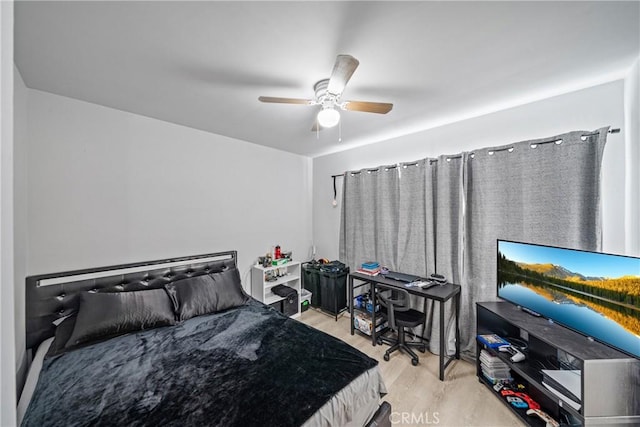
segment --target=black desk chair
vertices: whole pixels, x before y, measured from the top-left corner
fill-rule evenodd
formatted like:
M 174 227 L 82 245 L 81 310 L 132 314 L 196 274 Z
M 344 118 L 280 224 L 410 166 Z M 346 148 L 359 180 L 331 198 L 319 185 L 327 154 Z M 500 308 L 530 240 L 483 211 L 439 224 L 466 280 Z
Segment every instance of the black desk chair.
M 375 285 L 384 291 L 376 293 L 380 303 L 386 310 L 381 310 L 381 314 L 387 319 L 389 328 L 396 332 L 397 337 L 391 338 L 382 336 L 378 337 L 378 344 L 385 342 L 392 345 L 384 354 L 384 360 L 389 362 L 389 355 L 396 350 L 400 350 L 405 352 L 410 355 L 412 359 L 411 364 L 417 366 L 420 358 L 412 351 L 410 347 L 418 348 L 423 354 L 426 349 L 424 342 L 407 342 L 405 338 L 405 328 L 418 326 L 424 323 L 426 317 L 425 313 L 410 308 L 410 295 L 407 290 L 380 284 Z

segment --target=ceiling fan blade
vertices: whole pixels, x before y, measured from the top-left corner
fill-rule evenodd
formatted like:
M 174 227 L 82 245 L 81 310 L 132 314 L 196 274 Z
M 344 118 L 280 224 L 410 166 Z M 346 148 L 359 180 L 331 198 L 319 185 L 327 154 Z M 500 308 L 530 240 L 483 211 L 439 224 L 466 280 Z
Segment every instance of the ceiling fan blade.
M 307 99 L 291 98 L 271 97 L 263 96 L 259 96 L 259 101 L 267 103 L 279 103 L 292 104 L 313 105 L 315 102 L 312 100 Z
M 356 101 L 346 101 L 344 107 L 345 110 L 384 114 L 388 113 L 393 108 L 393 104 L 389 103 L 370 102 Z
M 342 94 L 347 83 L 350 79 L 359 64 L 358 60 L 352 56 L 348 55 L 338 55 L 327 87 L 327 92 L 336 95 Z

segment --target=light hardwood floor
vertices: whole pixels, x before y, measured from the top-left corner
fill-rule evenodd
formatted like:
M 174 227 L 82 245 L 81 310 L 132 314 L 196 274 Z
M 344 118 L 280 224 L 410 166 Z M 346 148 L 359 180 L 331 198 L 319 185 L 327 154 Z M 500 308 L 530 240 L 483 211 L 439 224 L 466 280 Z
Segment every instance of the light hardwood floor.
M 420 353 L 420 364 L 413 367 L 408 356 L 395 352 L 388 363 L 382 359 L 387 346 L 372 346 L 370 340 L 359 334 L 350 335 L 350 327 L 348 314 L 343 314 L 336 323 L 334 318 L 311 308 L 301 315 L 299 320 L 346 342 L 378 361 L 388 392 L 384 399 L 392 405 L 394 426 L 435 426 L 458 427 L 475 426 L 500 427 L 523 426 L 522 422 L 482 384 L 477 379 L 474 365 L 462 360 L 457 360 L 451 363 L 445 373 L 445 381 L 441 382 L 438 377 L 438 357 L 430 352 Z

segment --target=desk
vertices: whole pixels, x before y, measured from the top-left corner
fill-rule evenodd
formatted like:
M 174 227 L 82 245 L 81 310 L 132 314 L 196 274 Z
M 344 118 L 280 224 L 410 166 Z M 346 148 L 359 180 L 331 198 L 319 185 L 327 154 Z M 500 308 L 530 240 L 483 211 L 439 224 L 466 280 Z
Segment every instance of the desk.
M 439 302 L 440 314 L 440 324 L 439 335 L 440 339 L 439 348 L 439 377 L 442 382 L 444 379 L 444 371 L 451 361 L 455 359 L 460 359 L 460 344 L 459 321 L 460 300 L 461 286 L 455 284 L 437 285 L 424 290 L 419 287 L 405 287 L 404 283 L 391 279 L 386 278 L 382 275 L 372 276 L 356 272 L 349 274 L 348 284 L 349 298 L 348 304 L 351 321 L 350 331 L 353 336 L 355 330 L 353 321 L 354 317 L 354 279 L 358 280 L 365 283 L 355 287 L 364 286 L 368 284 L 370 288 L 370 292 L 375 302 L 376 288 L 375 284 L 382 284 L 407 290 L 411 294 L 424 298 L 426 309 L 426 301 L 429 299 Z M 451 357 L 446 356 L 445 342 L 444 311 L 444 303 L 454 297 L 455 315 L 455 355 Z M 371 336 L 372 345 L 376 346 L 376 315 L 375 310 L 371 314 L 372 326 L 373 324 Z

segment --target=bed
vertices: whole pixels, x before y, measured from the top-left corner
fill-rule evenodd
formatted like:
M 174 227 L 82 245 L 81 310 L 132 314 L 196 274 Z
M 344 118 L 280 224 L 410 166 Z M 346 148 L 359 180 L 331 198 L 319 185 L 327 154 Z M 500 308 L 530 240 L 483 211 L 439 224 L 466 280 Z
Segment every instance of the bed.
M 376 361 L 340 340 L 290 318 L 249 297 L 242 289 L 234 251 L 27 277 L 26 285 L 26 338 L 28 351 L 34 355 L 18 407 L 18 420 L 24 426 L 65 425 L 160 425 L 282 426 L 389 425 L 390 406 L 379 400 L 386 392 Z

